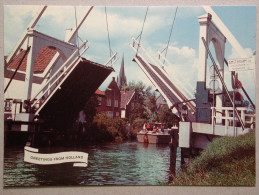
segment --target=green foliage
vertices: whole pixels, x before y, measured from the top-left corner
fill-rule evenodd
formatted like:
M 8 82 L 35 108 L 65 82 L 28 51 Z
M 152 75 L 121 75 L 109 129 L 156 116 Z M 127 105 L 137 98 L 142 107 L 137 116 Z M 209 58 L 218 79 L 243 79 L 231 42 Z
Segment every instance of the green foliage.
M 98 100 L 96 95 L 92 95 L 94 96 L 90 97 L 88 101 L 86 102 L 83 110 L 84 110 L 86 122 L 87 124 L 91 124 L 93 121 L 94 117 L 96 114 L 96 108 L 98 104 Z
M 132 128 L 136 130 L 141 130 L 143 126 L 146 121 L 147 120 L 143 119 L 138 118 L 134 120 L 132 124 Z
M 156 101 L 156 97 L 154 92 L 150 94 L 151 95 L 147 97 L 144 103 L 144 115 L 146 119 L 150 122 L 153 122 L 158 120 L 157 114 Z
M 135 103 L 134 108 L 132 111 L 130 120 L 131 124 L 135 119 L 140 118 L 148 120 L 156 120 L 156 103 L 155 92 L 153 91 L 151 86 L 147 86 L 142 82 L 140 81 L 136 83 L 135 81 L 130 81 L 127 87 L 126 85 L 125 88 L 127 90 L 135 90 L 135 96 L 137 96 L 137 99 Z
M 164 123 L 169 127 L 173 126 L 174 125 L 179 123 L 179 118 L 174 114 L 172 112 L 168 107 L 167 105 L 163 106 L 162 106 L 158 115 L 158 118 L 160 122 Z
M 172 185 L 205 185 L 240 186 L 255 186 L 255 132 L 252 132 L 245 135 L 234 138 L 235 137 L 226 137 L 218 138 L 214 140 L 208 146 L 201 154 L 201 155 L 190 162 L 186 170 L 182 171 L 178 176 L 173 179 Z
M 126 125 L 124 120 L 119 118 L 112 119 L 108 117 L 105 113 L 98 113 L 95 118 L 93 122 L 93 128 L 95 132 L 95 134 L 97 134 L 98 139 L 96 140 L 101 140 L 102 142 L 109 141 L 121 140 L 125 138 L 126 134 L 126 130 L 125 127 Z

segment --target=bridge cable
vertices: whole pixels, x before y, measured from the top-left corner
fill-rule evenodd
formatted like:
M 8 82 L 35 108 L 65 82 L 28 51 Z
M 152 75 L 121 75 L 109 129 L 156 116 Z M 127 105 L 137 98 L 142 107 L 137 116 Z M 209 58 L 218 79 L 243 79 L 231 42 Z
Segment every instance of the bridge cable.
M 108 40 L 109 46 L 110 58 L 112 56 L 112 52 L 110 44 L 110 39 L 109 30 L 108 23 L 107 14 L 106 7 L 105 5 L 105 9 L 106 21 L 107 30 L 108 36 Z
M 141 32 L 139 36 L 137 37 L 140 37 L 139 42 L 137 49 L 137 53 L 136 53 L 137 55 L 140 44 L 143 31 L 145 22 L 146 21 L 146 17 L 148 12 L 149 7 L 148 6 L 145 14 L 145 17 L 143 23 Z
M 170 42 L 173 29 L 176 16 L 178 8 L 178 6 L 177 6 L 175 11 L 174 18 L 172 24 L 170 33 L 166 48 L 165 48 L 162 52 L 166 50 L 165 57 L 166 57 L 168 49 L 169 44 Z M 165 63 L 165 59 L 164 62 L 162 63 Z
M 20 67 L 24 59 L 27 55 L 30 50 L 31 47 L 29 46 L 27 46 L 27 48 L 18 65 L 12 76 L 9 81 L 4 90 L 4 94 L 6 92 L 9 87 L 9 86 L 11 83 L 16 74 Z
M 78 49 L 79 46 L 79 40 L 78 31 L 76 34 L 76 45 Z M 76 29 L 78 25 L 77 22 L 77 18 L 76 7 L 74 7 L 75 13 L 75 17 L 76 27 Z

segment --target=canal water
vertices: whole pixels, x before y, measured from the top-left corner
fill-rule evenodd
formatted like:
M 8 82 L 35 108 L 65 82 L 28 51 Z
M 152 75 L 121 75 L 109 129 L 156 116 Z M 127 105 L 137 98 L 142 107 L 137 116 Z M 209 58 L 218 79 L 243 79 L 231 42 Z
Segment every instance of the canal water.
M 167 184 L 170 178 L 170 152 L 169 145 L 144 144 L 130 141 L 131 142 L 116 143 L 100 145 L 88 146 L 83 149 L 65 149 L 72 151 L 82 151 L 88 153 L 88 167 L 73 167 L 73 163 L 67 163 L 55 165 L 37 165 L 24 162 L 24 152 L 22 148 L 6 148 L 4 154 L 4 187 L 25 186 L 53 186 L 102 185 L 156 185 Z M 177 157 L 176 167 L 180 167 L 180 163 L 179 154 Z M 61 148 L 53 148 L 57 151 L 62 151 Z

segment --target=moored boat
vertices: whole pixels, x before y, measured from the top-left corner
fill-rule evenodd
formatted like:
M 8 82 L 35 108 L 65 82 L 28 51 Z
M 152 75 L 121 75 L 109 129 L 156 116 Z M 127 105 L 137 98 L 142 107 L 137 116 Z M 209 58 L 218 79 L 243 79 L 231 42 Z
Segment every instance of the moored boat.
M 152 134 L 148 134 L 148 143 L 153 144 L 168 144 L 170 142 L 171 138 L 170 134 L 158 133 L 150 133 Z
M 167 144 L 169 143 L 171 139 L 171 135 L 169 134 L 170 130 L 171 129 L 166 129 L 165 132 L 149 132 L 141 131 L 137 133 L 137 139 L 139 143 L 143 143 L 158 144 Z

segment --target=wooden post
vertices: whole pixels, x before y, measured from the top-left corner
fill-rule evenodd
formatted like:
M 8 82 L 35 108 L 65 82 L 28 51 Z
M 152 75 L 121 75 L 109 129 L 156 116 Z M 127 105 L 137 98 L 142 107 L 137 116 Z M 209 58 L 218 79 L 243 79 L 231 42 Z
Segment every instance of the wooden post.
M 171 138 L 171 142 L 169 143 L 170 151 L 170 171 L 171 175 L 175 175 L 176 171 L 176 159 L 177 155 L 178 139 L 178 133 L 179 129 L 178 128 L 176 129 L 172 129 L 170 132 Z

